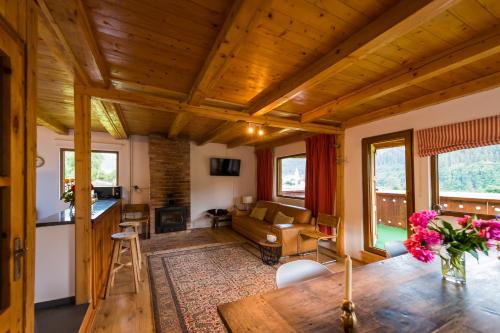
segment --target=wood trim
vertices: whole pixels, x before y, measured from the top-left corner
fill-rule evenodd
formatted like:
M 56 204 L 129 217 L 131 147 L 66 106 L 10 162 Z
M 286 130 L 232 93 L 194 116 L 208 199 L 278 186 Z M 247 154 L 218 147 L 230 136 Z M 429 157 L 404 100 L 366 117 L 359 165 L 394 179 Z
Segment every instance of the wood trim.
M 303 122 L 310 122 L 337 111 L 352 107 L 389 94 L 440 75 L 455 69 L 480 60 L 500 52 L 500 28 L 495 28 L 493 32 L 485 36 L 484 35 L 452 48 L 418 63 L 407 67 L 407 68 L 367 86 L 320 106 L 303 114 L 301 118 Z
M 206 134 L 200 139 L 198 140 L 197 144 L 201 146 L 202 145 L 206 144 L 213 141 L 229 132 L 234 131 L 238 131 L 246 124 L 243 122 L 236 122 L 236 123 L 229 121 L 225 121 L 224 123 L 214 129 L 214 130 L 210 131 Z
M 415 210 L 414 179 L 413 129 L 375 136 L 362 139 L 362 174 L 363 196 L 363 228 L 364 250 L 365 251 L 386 257 L 386 251 L 381 249 L 375 248 L 370 245 L 372 232 L 371 227 L 371 216 L 372 212 L 371 207 L 372 203 L 371 192 L 371 185 L 373 170 L 373 155 L 374 151 L 371 147 L 378 142 L 386 142 L 403 138 L 405 147 L 406 186 L 407 216 L 408 218 Z M 408 236 L 411 236 L 411 231 L 408 227 L 407 232 Z
M 91 172 L 91 119 L 90 96 L 82 93 L 75 85 L 74 98 L 75 119 L 80 120 L 75 122 L 74 136 L 75 144 L 75 178 L 76 182 L 75 201 L 75 236 L 75 300 L 76 304 L 90 303 L 92 301 L 91 290 L 92 265 L 91 246 L 91 198 L 90 194 Z
M 216 38 L 203 66 L 196 79 L 192 87 L 186 103 L 193 105 L 199 105 L 205 97 L 208 89 L 212 87 L 225 69 L 229 60 L 237 54 L 246 38 L 256 25 L 257 18 L 263 11 L 260 7 L 263 3 L 269 6 L 272 1 L 258 0 L 237 0 L 233 4 L 219 33 Z
M 55 120 L 44 115 L 38 114 L 37 115 L 37 123 L 49 129 L 58 134 L 65 135 L 67 135 L 69 131 L 64 125 Z
M 10 177 L 2 177 L 4 176 L 0 177 L 0 187 L 9 187 L 11 183 Z
M 425 107 L 437 104 L 454 99 L 483 91 L 492 89 L 500 86 L 500 72 L 495 72 L 495 73 L 467 82 L 425 95 L 397 104 L 350 118 L 343 125 L 348 128 L 360 125 L 366 123 L 409 112 Z
M 405 34 L 446 10 L 451 6 L 459 2 L 459 0 L 439 0 L 435 1 L 425 0 L 414 0 L 412 1 L 401 1 L 396 4 L 352 36 L 338 45 L 331 51 L 314 63 L 280 84 L 277 89 L 262 93 L 256 98 L 249 109 L 250 114 L 260 116 L 269 112 L 293 98 L 299 93 L 311 88 L 330 77 L 348 68 L 357 61 L 374 52 L 392 41 Z
M 184 113 L 178 113 L 170 127 L 168 134 L 168 138 L 171 139 L 175 139 L 186 126 L 190 123 L 191 119 L 191 114 L 190 114 L 186 112 Z
M 193 106 L 183 102 L 164 97 L 138 92 L 113 89 L 108 89 L 85 86 L 80 86 L 79 89 L 84 93 L 103 100 L 124 104 L 136 105 L 161 111 L 172 113 L 176 113 L 189 112 L 196 116 L 214 119 L 233 121 L 241 121 L 273 127 L 286 128 L 302 131 L 317 133 L 332 134 L 338 134 L 343 133 L 343 129 L 337 127 L 313 123 L 303 124 L 298 121 L 268 116 L 252 116 L 244 112 L 209 106 Z
M 108 133 L 116 139 L 126 139 L 128 136 L 125 123 L 124 118 L 119 105 L 113 103 L 107 102 L 100 100 L 92 99 L 92 104 L 98 118 L 100 122 L 104 127 Z
M 269 142 L 264 143 L 256 145 L 255 148 L 256 150 L 266 148 L 271 148 L 285 145 L 301 141 L 303 141 L 307 138 L 315 135 L 315 133 L 311 133 L 303 132 L 305 133 L 293 134 L 290 136 Z
M 37 148 L 37 55 L 38 33 L 38 9 L 33 0 L 28 0 L 27 5 L 26 50 L 26 156 L 26 184 L 25 203 L 26 207 L 25 248 L 26 252 L 25 273 L 26 284 L 25 289 L 25 301 L 24 306 L 25 315 L 24 328 L 25 332 L 33 332 L 35 328 L 34 300 L 35 298 L 35 262 L 36 240 L 36 170 Z
M 277 157 L 276 160 L 276 194 L 275 192 L 276 197 L 287 198 L 292 199 L 303 200 L 305 199 L 305 195 L 304 193 L 304 197 L 294 197 L 282 195 L 279 194 L 281 186 L 281 177 L 282 173 L 281 164 L 281 160 L 288 158 L 301 157 L 306 158 L 306 154 L 304 153 L 298 153 L 300 154 L 296 154 L 290 155 Z

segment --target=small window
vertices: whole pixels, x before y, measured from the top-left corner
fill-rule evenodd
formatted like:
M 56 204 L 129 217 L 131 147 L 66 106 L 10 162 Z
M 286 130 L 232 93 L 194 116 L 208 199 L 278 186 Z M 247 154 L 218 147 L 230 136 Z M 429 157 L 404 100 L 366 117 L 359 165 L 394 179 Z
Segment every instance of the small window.
M 277 196 L 281 197 L 305 199 L 305 183 L 306 161 L 306 157 L 304 153 L 299 155 L 288 156 L 277 158 Z
M 94 187 L 99 187 L 118 186 L 118 152 L 102 151 L 92 151 L 91 156 L 91 182 Z M 74 150 L 62 149 L 61 152 L 61 189 L 63 189 L 66 180 L 71 180 L 75 178 L 75 157 Z
M 493 145 L 483 147 L 467 149 L 440 154 L 431 158 L 432 168 L 432 204 L 439 204 L 444 215 L 454 215 L 473 214 L 487 218 L 500 214 L 500 145 Z

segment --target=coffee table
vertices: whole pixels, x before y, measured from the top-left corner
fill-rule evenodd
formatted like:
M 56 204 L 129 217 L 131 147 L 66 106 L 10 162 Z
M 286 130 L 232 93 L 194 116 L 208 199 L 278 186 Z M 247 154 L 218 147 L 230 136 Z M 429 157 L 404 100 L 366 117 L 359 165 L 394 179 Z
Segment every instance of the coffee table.
M 262 240 L 258 242 L 260 248 L 261 258 L 264 263 L 268 265 L 274 265 L 278 263 L 281 256 L 282 245 L 281 243 L 277 241 L 272 243 L 267 241 L 268 240 Z

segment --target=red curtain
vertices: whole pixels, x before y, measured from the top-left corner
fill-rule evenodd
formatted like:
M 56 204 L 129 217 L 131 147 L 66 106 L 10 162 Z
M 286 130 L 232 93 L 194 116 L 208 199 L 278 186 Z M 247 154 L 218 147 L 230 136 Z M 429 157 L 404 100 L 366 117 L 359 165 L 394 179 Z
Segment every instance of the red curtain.
M 273 154 L 271 149 L 261 149 L 256 151 L 257 163 L 257 200 L 265 200 L 270 201 L 272 200 L 273 184 Z
M 311 137 L 306 139 L 306 174 L 305 197 L 305 207 L 311 210 L 315 217 L 319 213 L 330 214 L 334 214 L 335 209 L 334 204 L 336 192 L 336 161 L 335 136 L 323 134 Z M 331 234 L 331 228 L 321 227 L 320 231 Z

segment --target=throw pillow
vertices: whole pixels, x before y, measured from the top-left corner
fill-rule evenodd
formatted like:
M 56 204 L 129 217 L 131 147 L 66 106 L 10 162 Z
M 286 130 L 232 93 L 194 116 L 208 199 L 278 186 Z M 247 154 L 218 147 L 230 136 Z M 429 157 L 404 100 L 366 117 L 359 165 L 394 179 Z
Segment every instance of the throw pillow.
M 294 217 L 291 217 L 286 215 L 281 212 L 280 213 L 279 210 L 274 219 L 273 224 L 292 224 L 294 220 Z
M 253 208 L 252 213 L 251 211 L 250 217 L 257 219 L 262 221 L 264 218 L 266 214 L 267 210 L 267 208 L 259 208 L 255 207 L 257 208 Z

